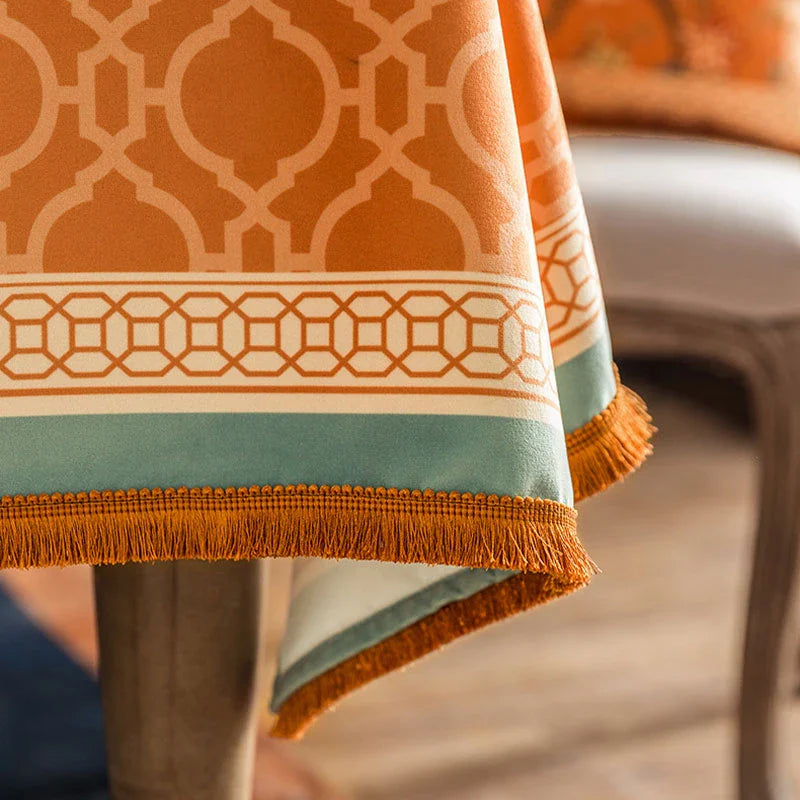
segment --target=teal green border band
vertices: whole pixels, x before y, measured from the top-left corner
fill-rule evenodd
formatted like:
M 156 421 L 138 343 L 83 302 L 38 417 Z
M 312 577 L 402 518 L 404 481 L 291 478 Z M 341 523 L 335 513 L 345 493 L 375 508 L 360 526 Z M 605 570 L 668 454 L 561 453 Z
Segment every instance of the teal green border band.
M 0 418 L 0 495 L 191 486 L 235 487 L 257 485 L 313 484 L 379 486 L 541 497 L 572 505 L 572 490 L 563 432 L 544 422 L 514 418 L 456 415 L 255 413 L 164 413 Z
M 567 433 L 573 432 L 587 424 L 593 417 L 603 411 L 614 398 L 617 388 L 612 365 L 612 355 L 610 339 L 606 325 L 604 333 L 598 341 L 572 359 L 558 366 L 555 371 L 564 428 Z
M 379 643 L 395 633 L 434 613 L 446 605 L 471 596 L 491 585 L 496 584 L 508 579 L 518 573 L 510 570 L 463 569 L 436 582 L 414 593 L 323 641 L 295 662 L 283 673 L 276 676 L 269 708 L 275 713 L 291 694 L 317 677 L 348 658 Z

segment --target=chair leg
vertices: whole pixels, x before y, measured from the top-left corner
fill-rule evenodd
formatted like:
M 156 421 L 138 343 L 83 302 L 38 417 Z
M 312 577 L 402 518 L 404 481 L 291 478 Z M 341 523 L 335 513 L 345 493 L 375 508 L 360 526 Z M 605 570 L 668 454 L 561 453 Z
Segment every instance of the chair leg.
M 620 305 L 610 307 L 615 349 L 630 355 L 672 357 L 693 356 L 727 364 L 749 377 L 755 406 L 759 435 L 761 466 L 761 489 L 759 519 L 754 545 L 739 696 L 738 757 L 739 800 L 786 800 L 793 795 L 785 750 L 787 737 L 782 736 L 781 708 L 791 696 L 800 626 L 795 621 L 800 549 L 800 320 L 770 325 L 710 314 Z
M 796 332 L 774 331 L 762 338 L 761 368 L 753 383 L 759 428 L 760 454 L 762 463 L 760 517 L 754 545 L 741 677 L 739 727 L 739 800 L 785 800 L 793 795 L 784 738 L 781 734 L 781 709 L 791 695 L 796 647 L 795 604 L 798 580 L 798 557 L 800 553 L 800 380 L 794 373 L 800 358 Z

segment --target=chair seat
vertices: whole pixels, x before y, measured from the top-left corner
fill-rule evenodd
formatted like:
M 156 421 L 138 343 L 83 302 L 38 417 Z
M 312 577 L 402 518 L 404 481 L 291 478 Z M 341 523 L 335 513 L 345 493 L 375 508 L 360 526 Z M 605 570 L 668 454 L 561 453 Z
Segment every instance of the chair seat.
M 713 140 L 652 136 L 583 134 L 573 138 L 573 152 L 602 275 L 605 294 L 610 301 L 643 302 L 686 310 L 708 311 L 758 319 L 800 316 L 800 156 L 744 144 L 725 143 Z

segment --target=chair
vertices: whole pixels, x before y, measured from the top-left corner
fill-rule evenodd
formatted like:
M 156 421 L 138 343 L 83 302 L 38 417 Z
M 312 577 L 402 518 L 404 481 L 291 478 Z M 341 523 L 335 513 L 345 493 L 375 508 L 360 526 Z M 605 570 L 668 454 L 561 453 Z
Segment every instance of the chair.
M 749 386 L 756 421 L 760 468 L 760 504 L 754 545 L 742 660 L 738 724 L 739 800 L 785 800 L 791 793 L 780 731 L 780 706 L 789 693 L 797 649 L 795 606 L 800 535 L 800 157 L 753 146 L 668 136 L 597 135 L 588 133 L 573 137 L 573 151 L 604 283 L 616 355 L 693 357 L 722 363 L 739 371 Z

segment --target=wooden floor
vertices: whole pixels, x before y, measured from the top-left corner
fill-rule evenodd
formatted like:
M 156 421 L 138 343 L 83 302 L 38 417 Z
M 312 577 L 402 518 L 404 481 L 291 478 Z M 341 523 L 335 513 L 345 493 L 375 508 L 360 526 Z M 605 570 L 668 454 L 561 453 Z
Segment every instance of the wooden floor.
M 300 743 L 260 742 L 256 800 L 319 800 L 340 797 L 361 800 L 645 800 L 725 800 L 732 797 L 733 708 L 749 545 L 753 524 L 756 465 L 746 430 L 684 397 L 645 384 L 638 387 L 647 398 L 660 429 L 655 457 L 638 476 L 581 507 L 581 529 L 584 540 L 603 570 L 589 589 L 466 638 L 400 673 L 379 680 L 346 700 Z M 10 575 L 14 590 L 88 663 L 93 663 L 88 570 L 65 570 L 46 577 L 44 571 Z M 280 567 L 271 586 L 276 616 L 267 636 L 273 644 L 279 636 L 283 583 Z M 800 768 L 800 706 L 789 713 L 794 753 Z M 312 770 L 333 788 L 327 791 L 311 775 Z

